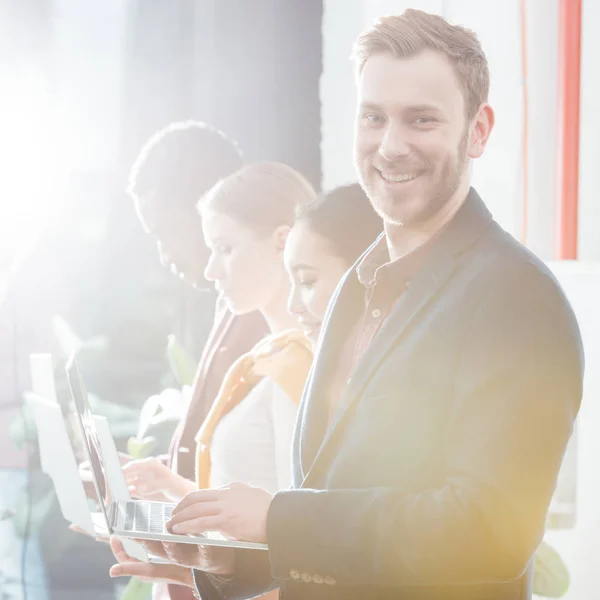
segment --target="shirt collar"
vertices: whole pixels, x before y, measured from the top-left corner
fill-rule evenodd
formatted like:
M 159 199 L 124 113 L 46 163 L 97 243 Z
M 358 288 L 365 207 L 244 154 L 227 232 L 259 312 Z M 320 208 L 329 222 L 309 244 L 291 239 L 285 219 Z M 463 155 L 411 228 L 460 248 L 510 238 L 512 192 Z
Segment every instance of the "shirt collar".
M 356 266 L 356 271 L 359 282 L 367 288 L 373 287 L 377 281 L 379 273 L 383 271 L 390 271 L 407 280 L 413 277 L 429 251 L 443 235 L 446 230 L 451 230 L 455 222 L 460 233 L 460 237 L 464 237 L 464 229 L 473 229 L 471 222 L 473 216 L 477 217 L 481 211 L 485 222 L 491 221 L 491 216 L 481 201 L 475 190 L 471 188 L 465 201 L 451 221 L 447 224 L 422 246 L 408 254 L 392 261 L 389 252 L 386 235 L 382 233 Z M 467 221 L 466 225 L 460 227 L 461 221 Z
M 377 270 L 384 265 L 390 263 L 390 257 L 385 233 L 382 233 L 379 237 L 376 242 L 358 264 L 355 269 L 360 283 L 366 287 L 371 287 L 375 284 Z

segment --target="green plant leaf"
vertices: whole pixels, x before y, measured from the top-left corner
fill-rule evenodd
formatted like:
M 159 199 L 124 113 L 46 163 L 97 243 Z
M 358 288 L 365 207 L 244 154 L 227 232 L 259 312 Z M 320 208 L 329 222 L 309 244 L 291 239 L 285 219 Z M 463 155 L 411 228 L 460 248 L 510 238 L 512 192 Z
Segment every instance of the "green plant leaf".
M 180 344 L 174 335 L 169 335 L 167 343 L 167 357 L 172 371 L 176 379 L 181 386 L 188 385 L 192 385 L 194 379 L 196 368 L 196 363 Z
M 157 445 L 157 438 L 151 436 L 141 439 L 134 437 L 129 438 L 127 446 L 128 454 L 136 459 L 142 459 L 152 455 Z
M 136 578 L 131 578 L 122 593 L 121 600 L 150 600 L 152 593 L 152 584 L 147 582 L 142 581 Z
M 537 595 L 549 598 L 560 598 L 567 592 L 570 582 L 569 573 L 567 568 L 557 551 L 543 540 L 535 554 L 533 592 Z

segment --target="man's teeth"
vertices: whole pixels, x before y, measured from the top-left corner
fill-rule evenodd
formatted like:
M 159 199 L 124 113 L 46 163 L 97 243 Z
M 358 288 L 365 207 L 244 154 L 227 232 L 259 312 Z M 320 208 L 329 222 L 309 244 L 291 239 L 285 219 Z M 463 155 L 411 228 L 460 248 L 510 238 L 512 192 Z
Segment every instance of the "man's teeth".
M 410 181 L 416 178 L 417 174 L 413 173 L 409 174 L 397 175 L 388 174 L 381 172 L 381 175 L 384 180 L 391 182 L 405 182 Z

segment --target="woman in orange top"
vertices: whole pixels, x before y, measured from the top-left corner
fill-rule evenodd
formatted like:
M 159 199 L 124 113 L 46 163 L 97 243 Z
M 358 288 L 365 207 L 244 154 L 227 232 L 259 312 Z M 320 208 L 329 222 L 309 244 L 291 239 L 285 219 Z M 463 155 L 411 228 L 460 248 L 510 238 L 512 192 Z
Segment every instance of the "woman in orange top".
M 204 277 L 213 282 L 222 302 L 233 314 L 261 313 L 272 333 L 251 351 L 237 360 L 226 375 L 219 394 L 197 437 L 197 481 L 190 481 L 164 468 L 161 477 L 161 489 L 168 498 L 176 500 L 197 487 L 221 486 L 235 479 L 276 491 L 291 483 L 291 440 L 301 393 L 312 359 L 310 346 L 287 309 L 290 284 L 283 263 L 285 242 L 299 208 L 314 201 L 315 192 L 303 176 L 288 166 L 279 163 L 263 162 L 248 165 L 218 183 L 199 203 L 204 239 L 210 254 Z M 136 490 L 136 472 L 128 468 L 127 475 L 133 496 L 143 496 L 143 490 Z

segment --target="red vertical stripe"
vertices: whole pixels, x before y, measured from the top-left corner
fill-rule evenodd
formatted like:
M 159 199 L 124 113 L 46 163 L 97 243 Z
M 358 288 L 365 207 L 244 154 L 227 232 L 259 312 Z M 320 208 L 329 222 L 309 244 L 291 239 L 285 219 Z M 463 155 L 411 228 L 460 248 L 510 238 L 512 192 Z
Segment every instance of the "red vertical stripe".
M 578 223 L 579 141 L 580 119 L 580 74 L 581 52 L 581 0 L 560 0 L 559 11 L 558 100 L 556 192 L 556 224 L 555 259 L 577 259 Z

